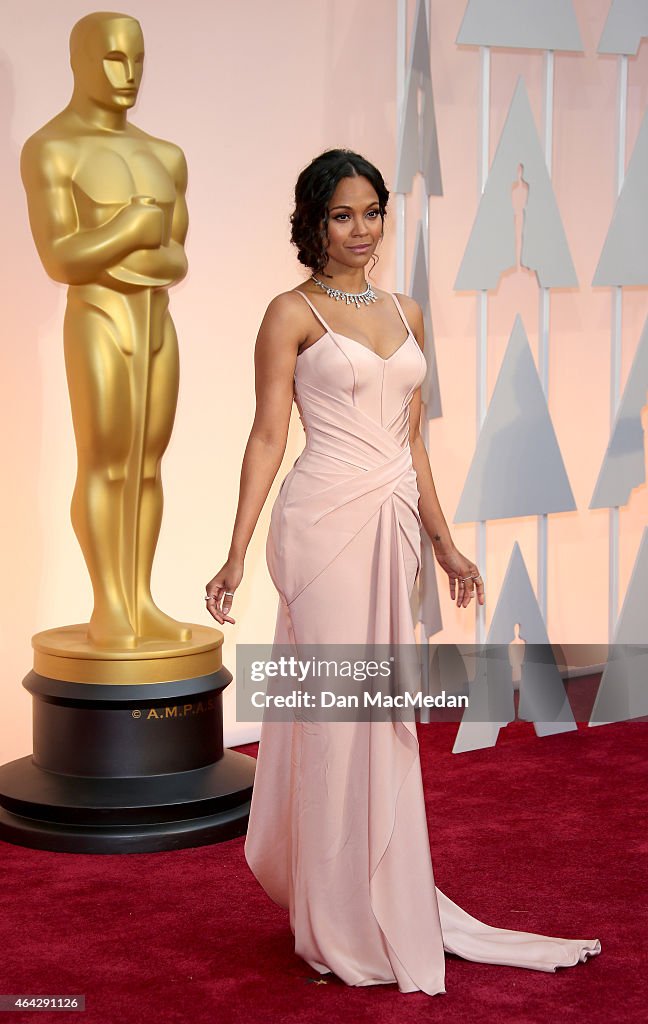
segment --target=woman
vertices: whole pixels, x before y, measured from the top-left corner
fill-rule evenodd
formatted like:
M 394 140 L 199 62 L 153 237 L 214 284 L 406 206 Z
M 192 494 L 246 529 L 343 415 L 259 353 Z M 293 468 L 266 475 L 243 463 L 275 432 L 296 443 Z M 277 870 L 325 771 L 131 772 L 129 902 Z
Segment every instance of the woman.
M 419 432 L 420 386 L 426 373 L 422 313 L 413 299 L 372 288 L 364 274 L 381 238 L 389 193 L 379 171 L 361 156 L 346 150 L 330 150 L 315 159 L 298 177 L 291 237 L 311 278 L 271 300 L 256 341 L 256 414 L 244 456 L 238 507 L 228 559 L 207 586 L 207 608 L 218 623 L 235 622 L 230 613 L 252 533 L 284 454 L 292 403 L 296 402 L 306 435 L 306 447 L 284 480 L 272 511 L 267 547 L 268 568 L 279 594 L 275 644 L 415 644 L 409 601 L 420 566 L 420 528 L 426 529 L 457 606 L 467 608 L 474 595 L 484 604 L 484 585 L 476 565 L 455 548 L 435 492 L 428 456 Z M 576 963 L 601 950 L 598 940 L 568 940 L 490 927 L 465 913 L 434 886 L 415 723 L 405 722 L 263 722 L 245 852 L 248 863 L 270 897 L 289 911 L 296 952 L 320 973 L 332 972 L 350 985 L 397 983 L 400 991 L 444 992 L 444 949 L 472 960 L 549 970 Z

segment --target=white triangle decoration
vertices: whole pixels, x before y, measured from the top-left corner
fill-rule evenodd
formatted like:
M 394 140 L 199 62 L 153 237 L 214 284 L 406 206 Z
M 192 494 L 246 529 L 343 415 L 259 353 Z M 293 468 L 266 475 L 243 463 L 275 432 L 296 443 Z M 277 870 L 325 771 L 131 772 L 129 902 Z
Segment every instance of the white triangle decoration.
M 394 190 L 405 194 L 411 192 L 415 175 L 420 171 L 423 176 L 427 196 L 443 194 L 433 93 L 430 66 L 429 38 L 427 24 L 426 6 L 423 0 L 417 0 L 417 4 L 404 97 L 404 102 L 398 144 L 398 154 Z M 422 108 L 419 115 L 418 93 L 420 88 L 423 97 Z
M 646 461 L 648 457 L 648 440 L 642 423 L 641 412 L 648 402 L 648 321 L 647 317 L 619 405 L 607 448 L 589 508 L 605 508 L 622 507 L 629 502 L 632 491 L 646 482 Z
M 648 234 L 648 191 L 646 184 L 648 177 L 648 109 L 644 114 L 633 153 L 628 166 L 592 283 L 597 286 L 648 285 L 648 248 L 646 241 Z
M 613 0 L 603 30 L 597 51 L 602 54 L 617 54 L 636 55 L 642 38 L 648 37 L 648 5 L 645 0 Z
M 458 290 L 488 290 L 496 288 L 503 272 L 516 265 L 515 213 L 511 200 L 511 186 L 518 178 L 519 164 L 523 166 L 523 177 L 529 188 L 524 217 L 520 261 L 527 269 L 534 270 L 542 288 L 577 286 L 577 279 L 542 148 L 538 136 L 523 78 L 519 76 L 513 97 L 454 287 Z
M 469 0 L 456 41 L 461 44 L 522 49 L 526 48 L 546 50 L 582 52 L 583 48 L 572 0 L 481 0 Z
M 423 311 L 425 344 L 424 350 L 428 371 L 421 387 L 421 397 L 425 408 L 424 413 L 426 421 L 442 416 L 442 408 L 433 327 L 431 314 L 429 288 L 429 277 L 422 223 L 418 222 L 410 285 L 410 294 L 417 302 Z
M 615 631 L 613 640 L 589 722 L 590 726 L 601 725 L 648 716 L 648 591 L 648 526 L 644 531 Z
M 522 666 L 519 711 L 520 717 L 533 721 L 536 735 L 544 737 L 577 729 L 561 676 L 553 654 L 546 629 L 519 546 L 515 542 L 482 654 L 478 654 L 478 664 L 474 682 L 470 686 L 469 704 L 458 730 L 453 753 L 493 746 L 501 728 L 515 719 L 511 665 L 509 661 L 509 645 L 515 634 L 515 624 L 520 623 L 520 636 L 527 645 Z
M 576 509 L 574 496 L 569 482 L 546 400 L 521 320 L 518 314 L 513 328 L 454 518 L 455 523 L 470 522 L 569 511 Z

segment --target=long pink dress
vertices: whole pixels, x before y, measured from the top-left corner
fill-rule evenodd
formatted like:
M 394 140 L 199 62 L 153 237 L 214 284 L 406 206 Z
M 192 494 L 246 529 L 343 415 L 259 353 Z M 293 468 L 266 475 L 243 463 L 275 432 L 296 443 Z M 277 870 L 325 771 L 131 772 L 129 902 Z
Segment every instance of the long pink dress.
M 492 927 L 469 915 L 435 887 L 415 725 L 409 722 L 263 721 L 245 852 L 247 863 L 269 896 L 288 911 L 297 953 L 319 973 L 333 972 L 350 986 L 397 983 L 401 992 L 445 993 L 444 949 L 469 960 L 549 971 L 576 964 L 600 952 L 600 941 L 558 938 Z M 409 598 L 420 564 L 419 494 L 408 441 L 410 399 L 426 374 L 426 360 L 394 295 L 393 299 L 407 329 L 405 341 L 385 360 L 363 344 L 331 330 L 308 298 L 301 292 L 326 332 L 298 356 L 294 380 L 295 399 L 306 434 L 306 446 L 283 482 L 272 512 L 266 552 L 269 571 L 279 594 L 275 644 L 359 643 L 416 643 Z

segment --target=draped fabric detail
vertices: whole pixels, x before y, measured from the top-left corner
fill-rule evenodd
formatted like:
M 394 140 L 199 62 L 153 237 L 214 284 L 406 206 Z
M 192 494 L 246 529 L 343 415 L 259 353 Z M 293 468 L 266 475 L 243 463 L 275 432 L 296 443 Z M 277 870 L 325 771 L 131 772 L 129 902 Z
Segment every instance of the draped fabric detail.
M 409 444 L 399 445 L 390 431 L 373 422 L 359 409 L 351 407 L 303 381 L 300 388 L 301 404 L 308 407 L 307 446 L 282 484 L 279 502 L 274 506 L 266 551 L 270 573 L 277 588 L 289 604 L 326 569 L 363 527 L 382 509 L 396 520 L 389 542 L 402 543 L 396 527 L 401 530 L 420 560 L 420 519 L 418 509 L 418 492 Z

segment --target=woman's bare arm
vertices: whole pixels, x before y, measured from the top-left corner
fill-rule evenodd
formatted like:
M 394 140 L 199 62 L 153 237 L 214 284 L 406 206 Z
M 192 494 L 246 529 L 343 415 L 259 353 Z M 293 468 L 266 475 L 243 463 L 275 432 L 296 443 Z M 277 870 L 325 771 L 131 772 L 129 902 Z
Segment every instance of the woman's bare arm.
M 484 604 L 485 597 L 483 580 L 478 575 L 478 567 L 458 551 L 453 542 L 437 496 L 427 451 L 420 432 L 421 404 L 421 390 L 419 386 L 410 401 L 409 440 L 419 493 L 419 512 L 423 526 L 431 540 L 437 561 L 448 574 L 451 600 L 455 601 L 455 587 L 457 591 L 457 607 L 467 607 L 475 592 L 480 604 Z M 420 348 L 424 349 L 424 325 L 422 312 L 418 304 L 409 296 L 397 295 Z
M 238 503 L 229 555 L 243 559 L 269 492 L 285 454 L 293 397 L 293 382 L 298 348 L 303 336 L 300 326 L 303 302 L 290 293 L 284 293 L 272 300 L 265 313 L 257 338 L 254 357 L 256 409 L 242 463 Z
M 410 404 L 409 439 L 420 497 L 419 512 L 424 527 L 431 540 L 435 550 L 452 549 L 454 545 L 436 492 L 428 456 L 420 431 L 421 403 L 421 388 L 417 387 Z M 422 312 L 418 304 L 410 297 L 399 295 L 398 297 L 405 312 L 412 331 L 422 351 L 424 328 Z
M 236 622 L 228 614 L 232 602 L 229 593 L 234 591 L 242 579 L 244 558 L 259 517 L 285 453 L 293 398 L 294 374 L 298 349 L 307 334 L 307 306 L 298 296 L 288 291 L 276 297 L 268 306 L 258 333 L 255 349 L 255 384 L 256 406 L 254 418 L 245 450 L 241 469 L 238 502 L 229 551 L 226 563 L 206 586 L 207 596 L 213 595 L 207 604 L 208 610 L 218 622 Z

